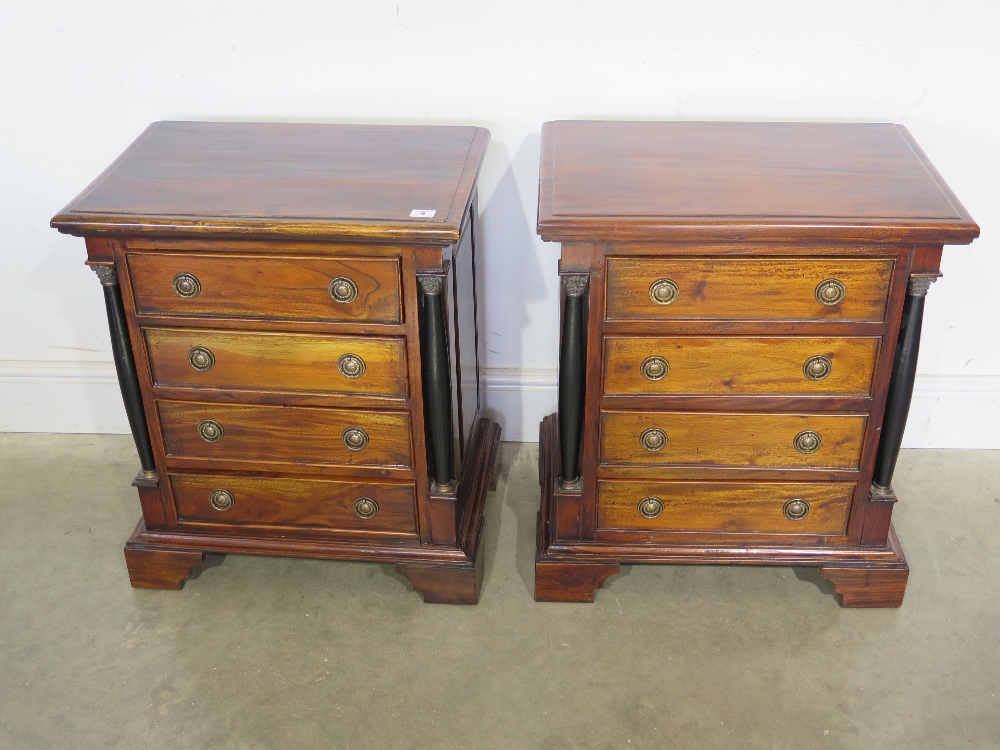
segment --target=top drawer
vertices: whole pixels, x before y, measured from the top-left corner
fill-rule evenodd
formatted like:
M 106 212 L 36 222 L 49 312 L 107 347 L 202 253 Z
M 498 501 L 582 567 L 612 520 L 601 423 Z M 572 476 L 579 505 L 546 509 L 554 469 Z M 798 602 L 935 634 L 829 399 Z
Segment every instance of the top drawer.
M 607 266 L 607 319 L 630 320 L 698 319 L 882 321 L 893 264 L 892 259 L 796 258 L 670 258 L 610 257 Z
M 128 253 L 126 257 L 138 314 L 258 318 L 265 319 L 400 323 L 400 271 L 398 259 L 231 256 L 161 253 Z

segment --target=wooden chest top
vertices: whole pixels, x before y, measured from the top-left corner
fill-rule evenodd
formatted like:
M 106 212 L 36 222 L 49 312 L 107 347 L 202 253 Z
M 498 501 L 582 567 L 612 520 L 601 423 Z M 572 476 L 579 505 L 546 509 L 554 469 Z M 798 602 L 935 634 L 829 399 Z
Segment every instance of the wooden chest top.
M 748 241 L 908 241 L 967 244 L 979 235 L 978 227 L 903 126 L 888 124 L 554 121 L 543 125 L 538 224 L 539 235 L 550 241 L 640 241 L 644 240 L 741 242 Z
M 79 235 L 102 233 L 288 236 L 321 239 L 372 238 L 384 241 L 447 245 L 457 241 L 490 135 L 484 128 L 456 126 L 394 126 L 252 123 L 160 122 L 152 124 L 105 172 L 51 221 L 58 230 Z

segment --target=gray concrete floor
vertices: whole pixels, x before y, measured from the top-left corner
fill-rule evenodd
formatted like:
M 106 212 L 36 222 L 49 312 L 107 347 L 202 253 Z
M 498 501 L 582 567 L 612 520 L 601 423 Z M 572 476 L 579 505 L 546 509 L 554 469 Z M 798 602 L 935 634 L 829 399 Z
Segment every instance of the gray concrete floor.
M 1000 609 L 997 547 L 1000 541 L 1000 453 L 904 451 L 895 483 L 901 497 L 895 521 L 913 571 L 901 610 L 843 610 L 812 570 L 649 566 L 625 567 L 588 606 L 532 602 L 533 533 L 538 501 L 535 446 L 505 444 L 500 487 L 487 501 L 485 582 L 480 606 L 426 605 L 389 566 L 243 557 L 214 558 L 180 593 L 130 589 L 121 549 L 140 512 L 131 481 L 138 463 L 129 437 L 0 434 L 0 748 L 668 748 L 1000 748 Z

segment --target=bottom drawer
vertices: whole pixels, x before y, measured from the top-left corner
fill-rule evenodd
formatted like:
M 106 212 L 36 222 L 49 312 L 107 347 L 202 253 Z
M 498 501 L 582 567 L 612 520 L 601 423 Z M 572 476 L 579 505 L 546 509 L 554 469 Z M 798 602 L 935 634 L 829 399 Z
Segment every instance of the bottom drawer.
M 844 534 L 855 483 L 768 483 L 613 481 L 601 481 L 598 488 L 598 526 L 600 530 L 699 531 L 776 533 Z
M 206 475 L 170 474 L 170 480 L 179 521 L 261 526 L 323 529 L 337 531 L 416 536 L 414 485 L 310 479 L 264 478 Z

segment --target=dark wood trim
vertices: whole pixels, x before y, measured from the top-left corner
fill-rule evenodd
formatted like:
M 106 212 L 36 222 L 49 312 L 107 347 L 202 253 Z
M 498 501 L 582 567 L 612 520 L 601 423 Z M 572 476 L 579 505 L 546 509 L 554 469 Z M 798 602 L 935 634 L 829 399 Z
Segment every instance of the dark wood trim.
M 912 396 L 916 371 L 926 294 L 933 277 L 911 275 L 906 295 L 895 353 L 875 467 L 872 481 L 877 487 L 890 488 L 904 432 Z
M 580 484 L 579 468 L 586 388 L 586 375 L 587 329 L 585 315 L 585 302 L 590 281 L 589 276 L 585 274 L 562 275 L 563 306 L 558 378 L 559 426 L 561 453 L 560 486 L 564 489 L 576 489 Z
M 156 477 L 156 467 L 140 388 L 116 266 L 92 264 L 91 268 L 98 274 L 103 288 L 114 362 L 126 413 L 144 476 L 150 478 Z
M 455 488 L 452 464 L 453 439 L 452 432 L 452 395 L 450 379 L 446 315 L 444 303 L 444 291 L 446 287 L 446 276 L 432 275 L 418 275 L 421 291 L 420 320 L 421 365 L 427 433 L 429 438 L 429 471 L 434 480 L 431 490 L 452 494 Z

